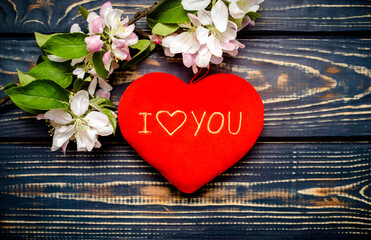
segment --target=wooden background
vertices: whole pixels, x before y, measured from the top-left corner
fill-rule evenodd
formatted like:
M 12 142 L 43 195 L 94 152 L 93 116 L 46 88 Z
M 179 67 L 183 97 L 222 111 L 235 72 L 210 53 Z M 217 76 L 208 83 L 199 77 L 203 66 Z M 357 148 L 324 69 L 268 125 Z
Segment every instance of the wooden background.
M 262 15 L 254 27 L 249 27 L 238 34 L 245 47 L 236 58 L 228 57 L 220 66 L 212 66 L 211 73 L 226 72 L 237 74 L 253 84 L 262 97 L 265 108 L 265 124 L 260 138 L 251 151 L 233 167 L 193 194 L 183 194 L 168 183 L 157 171 L 142 160 L 120 135 L 102 138 L 103 148 L 87 153 L 74 151 L 75 146 L 70 144 L 67 155 L 50 151 L 51 141 L 46 124 L 23 112 L 10 103 L 0 106 L 0 239 L 122 239 L 126 238 L 201 239 L 362 239 L 371 233 L 371 146 L 369 139 L 371 132 L 371 63 L 370 58 L 371 0 L 265 0 L 259 11 Z M 75 21 L 86 27 L 77 11 L 79 4 L 90 10 L 97 10 L 105 1 L 83 0 L 79 1 L 35 0 L 0 0 L 0 81 L 2 86 L 17 80 L 16 69 L 26 72 L 33 67 L 40 52 L 33 37 L 34 30 L 44 33 L 67 32 Z M 182 65 L 180 58 L 167 58 L 160 49 L 134 69 L 117 73 L 111 78 L 114 84 L 113 101 L 117 104 L 126 87 L 137 78 L 152 71 L 169 72 L 188 82 L 193 72 Z M 152 4 L 150 0 L 113 0 L 113 4 L 131 16 L 137 11 Z M 147 29 L 143 20 L 136 25 Z M 0 91 L 0 97 L 6 96 Z

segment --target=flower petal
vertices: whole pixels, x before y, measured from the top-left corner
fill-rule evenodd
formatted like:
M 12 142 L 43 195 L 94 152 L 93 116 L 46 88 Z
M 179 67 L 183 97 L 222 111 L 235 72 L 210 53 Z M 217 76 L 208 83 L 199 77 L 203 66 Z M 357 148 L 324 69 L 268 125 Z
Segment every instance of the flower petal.
M 102 40 L 101 40 L 99 35 L 93 35 L 88 37 L 87 38 L 86 36 L 85 41 L 87 45 L 87 50 L 90 52 L 100 52 L 102 49 L 103 44 L 104 44 Z
M 165 56 L 172 57 L 173 57 L 175 56 L 176 55 L 170 52 L 170 48 L 164 48 L 164 52 Z
M 41 120 L 45 119 L 45 114 L 38 114 L 36 117 L 37 120 Z
M 54 62 L 65 62 L 69 60 L 67 59 L 53 55 L 48 55 L 48 57 L 47 55 L 48 59 Z
M 242 21 L 241 25 L 238 29 L 238 31 L 239 31 L 249 25 L 250 25 L 254 26 L 255 24 L 255 22 L 251 20 L 252 19 L 248 16 L 245 16 Z
M 121 21 L 121 25 L 118 26 L 118 30 L 115 34 L 115 36 L 117 36 L 121 38 L 126 38 L 134 31 L 135 27 L 135 26 L 136 25 L 132 24 L 128 26 L 123 26 L 123 24 Z
M 195 61 L 196 65 L 201 68 L 205 68 L 209 66 L 210 59 L 212 55 L 208 48 L 207 44 L 203 45 L 198 53 L 198 54 Z
M 81 57 L 83 58 L 76 59 L 72 59 L 71 64 L 71 66 L 73 66 L 84 61 L 86 57 Z
M 84 119 L 86 122 L 87 120 L 88 125 L 95 129 L 97 134 L 103 136 L 107 136 L 112 134 L 113 132 L 113 128 L 107 116 L 107 115 L 97 111 L 91 111 Z
M 222 55 L 222 49 L 220 41 L 213 35 L 215 34 L 211 34 L 208 38 L 207 46 L 211 53 L 214 55 L 218 57 L 221 57 Z
M 65 111 L 61 109 L 51 109 L 44 114 L 44 118 L 56 122 L 54 123 L 63 124 L 68 124 L 72 122 L 73 120 L 72 116 L 68 113 Z
M 229 11 L 231 16 L 235 19 L 240 19 L 240 18 L 244 17 L 245 13 L 245 12 L 240 9 L 237 4 L 236 1 L 231 1 L 230 5 L 229 6 Z
M 196 58 L 196 65 L 201 68 L 207 68 L 209 65 L 212 54 L 208 51 L 205 55 L 202 55 L 198 54 Z
M 104 89 L 98 89 L 96 92 L 96 96 L 98 96 L 109 99 L 111 94 L 110 93 L 109 91 L 105 91 Z
M 96 141 L 94 145 L 94 148 L 100 148 L 102 146 L 100 142 L 97 140 Z
M 88 15 L 87 20 L 88 23 L 92 22 L 94 19 L 99 18 L 99 15 L 98 14 L 94 12 L 90 12 Z
M 71 109 L 74 114 L 78 117 L 79 117 L 85 113 L 88 109 L 89 105 L 89 96 L 87 91 L 85 90 L 81 90 L 74 95 L 71 101 Z
M 77 75 L 77 77 L 83 79 L 85 74 L 85 70 L 82 68 L 76 68 L 73 72 L 74 75 Z
M 203 25 L 211 25 L 212 23 L 211 12 L 209 11 L 204 10 L 206 9 L 202 9 L 198 11 L 197 15 L 200 20 L 200 21 L 202 24 Z
M 104 89 L 106 91 L 111 91 L 113 89 L 111 85 L 103 79 L 101 78 L 99 78 L 99 84 L 100 88 Z
M 198 10 L 206 8 L 210 3 L 210 0 L 182 0 L 181 3 L 184 9 L 187 10 Z
M 55 130 L 53 137 L 53 143 L 51 149 L 52 151 L 56 151 L 58 149 L 64 144 L 73 136 L 74 132 L 74 125 L 72 124 L 67 126 L 56 127 Z
M 162 43 L 161 44 L 163 47 L 170 48 L 171 43 L 174 41 L 176 36 L 178 36 L 178 34 L 176 33 L 172 33 L 174 34 L 171 34 L 167 36 L 162 39 Z
M 90 126 L 93 128 L 97 129 L 105 127 L 110 123 L 108 118 L 107 115 L 97 111 L 91 111 L 91 112 L 87 114 L 87 116 L 83 118 L 88 124 Z
M 113 10 L 111 2 L 108 1 L 102 5 L 99 13 L 101 15 L 99 16 L 105 17 L 109 12 Z
M 78 33 L 82 32 L 80 27 L 79 24 L 76 23 L 72 25 L 70 29 L 70 33 L 73 33 L 80 32 Z
M 227 29 L 226 31 L 222 33 L 222 41 L 224 42 L 228 42 L 230 40 L 234 40 L 237 36 L 237 25 L 233 22 L 228 20 Z
M 69 140 L 67 140 L 62 146 L 62 150 L 65 156 L 66 152 L 66 149 L 69 142 Z
M 125 39 L 127 42 L 127 46 L 133 45 L 137 43 L 138 43 L 138 36 L 133 32 Z
M 191 13 L 189 13 L 187 14 L 191 22 L 194 26 L 200 26 L 201 24 L 201 23 L 198 17 L 195 15 Z
M 114 131 L 112 125 L 110 124 L 109 123 L 106 127 L 102 128 L 101 127 L 98 131 L 97 129 L 97 134 L 101 136 L 108 136 L 114 133 L 112 132 Z
M 222 0 L 218 0 L 211 10 L 211 17 L 216 28 L 221 32 L 225 32 L 227 27 L 228 19 L 228 9 L 224 2 Z
M 188 68 L 194 65 L 196 57 L 196 54 L 183 53 L 182 55 L 183 59 L 183 64 Z
M 90 83 L 88 89 L 89 94 L 93 97 L 96 89 L 97 83 L 97 77 L 94 77 L 92 81 Z
M 124 48 L 115 48 L 117 49 L 113 49 L 112 52 L 117 59 L 122 60 L 128 60 L 128 58 L 130 58 L 129 52 Z
M 121 21 L 122 10 L 116 9 L 111 10 L 113 11 L 108 12 L 106 16 L 104 16 L 105 21 L 107 26 L 112 30 L 117 30 L 119 27 L 120 19 Z
M 79 134 L 75 134 L 76 141 L 77 145 L 77 151 L 90 151 L 92 150 L 94 146 L 96 141 L 97 141 L 96 132 L 95 130 L 88 129 L 84 132 L 79 132 Z
M 112 57 L 111 51 L 107 51 L 103 56 L 103 62 L 106 70 L 109 71 L 110 69 L 113 58 Z
M 92 34 L 103 33 L 103 30 L 105 26 L 104 18 L 103 17 L 99 17 L 94 19 L 89 24 L 89 33 Z
M 196 33 L 196 37 L 199 43 L 202 45 L 206 43 L 207 43 L 208 36 L 209 34 L 209 30 L 201 26 L 199 26 L 198 28 L 197 26 Z
M 193 32 L 184 32 L 175 37 L 174 41 L 171 42 L 170 48 L 170 52 L 174 54 L 178 53 L 187 52 L 192 48 L 192 53 L 196 52 L 199 48 L 199 45 L 195 36 L 195 33 Z
M 222 63 L 223 59 L 223 57 L 221 57 L 211 56 L 210 62 L 214 64 L 218 64 Z

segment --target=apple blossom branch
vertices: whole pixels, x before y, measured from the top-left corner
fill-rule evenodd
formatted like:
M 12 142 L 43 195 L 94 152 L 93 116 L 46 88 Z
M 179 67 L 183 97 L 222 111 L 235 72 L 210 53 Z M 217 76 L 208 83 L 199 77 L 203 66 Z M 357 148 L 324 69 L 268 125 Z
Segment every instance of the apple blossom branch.
M 134 23 L 140 19 L 148 15 L 153 9 L 159 5 L 159 2 L 156 2 L 155 4 L 141 11 L 136 12 L 132 19 L 129 20 L 128 25 L 130 25 Z

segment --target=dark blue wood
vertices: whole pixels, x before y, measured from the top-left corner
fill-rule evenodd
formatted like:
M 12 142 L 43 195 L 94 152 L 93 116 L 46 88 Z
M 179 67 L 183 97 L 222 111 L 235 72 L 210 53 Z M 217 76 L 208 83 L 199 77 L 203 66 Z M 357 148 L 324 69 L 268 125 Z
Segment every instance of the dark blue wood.
M 370 5 L 368 0 L 332 0 L 272 1 L 266 0 L 261 6 L 262 17 L 256 23 L 239 34 L 242 43 L 246 45 L 237 58 L 226 58 L 223 64 L 211 67 L 211 73 L 225 72 L 237 74 L 253 84 L 263 99 L 265 108 L 265 125 L 260 139 L 248 154 L 233 167 L 193 194 L 183 194 L 170 184 L 153 168 L 140 158 L 119 133 L 114 137 L 100 138 L 104 146 L 91 152 L 75 152 L 75 143 L 70 143 L 67 154 L 50 151 L 51 142 L 46 124 L 23 112 L 10 103 L 0 106 L 0 239 L 257 239 L 366 239 L 371 232 L 371 144 L 367 138 L 371 136 L 371 106 L 370 41 L 368 37 L 370 28 Z M 33 67 L 40 51 L 31 35 L 33 31 L 47 32 L 68 32 L 73 22 L 83 23 L 83 19 L 77 15 L 77 7 L 81 2 L 88 10 L 97 10 L 105 1 L 2 0 L 0 7 L 0 86 L 17 80 L 16 69 L 26 72 Z M 187 82 L 193 77 L 192 70 L 184 68 L 180 58 L 166 58 L 159 49 L 145 61 L 129 71 L 116 71 L 110 80 L 115 84 L 112 99 L 117 105 L 121 95 L 130 83 L 144 74 L 155 71 L 170 72 Z M 131 16 L 137 11 L 151 5 L 154 1 L 113 1 L 114 5 L 122 9 Z M 147 29 L 142 19 L 137 26 Z M 6 96 L 0 90 L 0 97 Z
M 246 79 L 257 89 L 264 103 L 265 111 L 265 125 L 262 133 L 262 137 L 298 137 L 305 136 L 310 137 L 325 136 L 366 136 L 370 135 L 371 117 L 371 91 L 370 70 L 371 66 L 369 46 L 369 41 L 363 38 L 343 37 L 252 37 L 239 40 L 247 46 L 240 51 L 240 55 L 236 58 L 226 57 L 225 62 L 219 66 L 212 65 L 210 74 L 223 72 L 236 74 Z M 166 58 L 162 51 L 158 50 L 134 69 L 126 71 L 116 71 L 110 79 L 115 86 L 112 99 L 117 105 L 122 94 L 130 82 L 149 72 L 170 72 L 188 83 L 192 76 L 192 70 L 184 67 L 180 58 Z M 33 66 L 40 52 L 33 40 L 25 39 L 20 40 L 0 40 L 3 47 L 0 53 L 4 57 L 0 59 L 0 75 L 2 84 L 6 84 L 17 80 L 16 68 L 27 73 Z M 28 114 L 24 113 L 13 105 L 0 106 L 6 114 L 0 115 L 0 137 L 48 137 L 45 125 Z M 18 125 L 17 129 L 9 128 L 10 125 Z
M 366 0 L 302 0 L 298 1 L 286 0 L 275 1 L 267 0 L 261 4 L 260 14 L 262 14 L 261 18 L 257 21 L 256 25 L 243 31 L 248 32 L 249 30 L 260 31 L 264 31 L 313 32 L 317 31 L 326 32 L 349 31 L 366 31 L 371 29 L 370 18 L 370 3 Z M 84 20 L 78 13 L 78 7 L 80 4 L 87 9 L 91 11 L 97 11 L 104 1 L 79 1 L 67 0 L 63 1 L 51 0 L 42 0 L 38 1 L 30 0 L 2 0 L 0 3 L 0 18 L 3 22 L 0 26 L 0 32 L 23 33 L 31 33 L 35 31 L 44 32 L 68 32 L 72 24 L 78 22 L 83 28 L 87 26 Z M 132 16 L 139 11 L 154 4 L 154 0 L 144 0 L 140 1 L 132 0 L 112 0 L 113 5 L 117 8 L 124 10 L 125 15 Z M 148 29 L 144 19 L 137 23 L 138 27 Z
M 233 167 L 193 194 L 183 194 L 170 185 L 161 175 L 138 156 L 133 149 L 125 143 L 112 143 L 106 142 L 100 150 L 89 153 L 70 151 L 65 156 L 60 152 L 49 152 L 50 143 L 8 143 L 0 145 L 0 171 L 1 175 L 0 200 L 2 216 L 2 234 L 12 237 L 37 238 L 45 239 L 57 233 L 59 239 L 68 239 L 72 233 L 76 238 L 90 239 L 97 236 L 101 239 L 133 238 L 196 239 L 213 237 L 229 239 L 238 238 L 304 237 L 315 236 L 320 239 L 356 235 L 362 236 L 370 233 L 371 220 L 369 211 L 371 193 L 370 184 L 371 166 L 369 162 L 371 155 L 370 150 L 371 144 L 367 142 L 353 143 L 348 142 L 336 143 L 301 143 L 297 142 L 285 143 L 257 143 L 249 153 Z

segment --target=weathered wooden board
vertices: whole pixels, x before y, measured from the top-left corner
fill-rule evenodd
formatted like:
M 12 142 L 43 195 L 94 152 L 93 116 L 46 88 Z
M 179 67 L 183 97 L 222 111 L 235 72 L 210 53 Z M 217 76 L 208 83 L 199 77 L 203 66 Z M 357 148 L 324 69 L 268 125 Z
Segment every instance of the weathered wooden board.
M 334 31 L 362 31 L 371 29 L 370 14 L 370 2 L 367 0 L 303 0 L 299 1 L 285 0 L 275 1 L 267 0 L 262 3 L 260 12 L 262 16 L 257 22 L 256 26 L 250 29 L 257 31 L 295 31 L 306 32 L 321 31 L 325 32 Z M 77 22 L 86 28 L 86 23 L 78 13 L 78 6 L 81 5 L 91 11 L 98 11 L 100 7 L 105 1 L 88 0 L 80 1 L 67 0 L 63 1 L 51 0 L 2 0 L 0 3 L 0 18 L 2 22 L 0 26 L 0 32 L 4 33 L 8 32 L 15 33 L 30 33 L 35 31 L 46 32 L 68 32 L 71 25 Z M 156 1 L 150 0 L 137 1 L 135 0 L 112 0 L 113 5 L 118 8 L 123 9 L 126 15 L 133 16 L 136 12 L 152 5 Z M 140 20 L 137 24 L 138 27 L 148 29 L 144 20 Z
M 245 238 L 297 236 L 306 237 L 319 235 L 326 237 L 371 234 L 371 179 L 371 142 L 341 143 L 264 142 L 257 143 L 247 155 L 233 167 L 192 195 L 183 194 L 170 185 L 159 173 L 145 162 L 125 143 L 114 143 L 106 142 L 101 150 L 88 153 L 70 151 L 67 155 L 49 151 L 49 143 L 1 143 L 0 148 L 0 208 L 3 216 L 0 221 L 2 234 L 24 239 L 49 239 L 56 233 L 60 239 L 83 238 L 115 239 L 124 237 L 178 239 L 215 237 L 228 239 L 245 237 Z
M 260 37 L 241 40 L 246 46 L 236 58 L 227 57 L 225 63 L 218 66 L 212 66 L 210 74 L 223 72 L 236 74 L 246 79 L 257 89 L 263 100 L 265 107 L 265 124 L 262 137 L 308 136 L 366 136 L 370 134 L 371 120 L 371 82 L 370 39 L 360 38 L 325 37 Z M 130 82 L 147 73 L 156 71 L 172 73 L 187 82 L 193 77 L 192 71 L 184 67 L 180 58 L 166 58 L 162 51 L 158 50 L 136 68 L 128 71 L 115 72 L 111 78 L 115 86 L 112 99 L 117 105 L 120 97 Z M 0 54 L 0 76 L 2 85 L 12 82 L 17 80 L 16 68 L 26 72 L 34 65 L 40 51 L 33 40 L 27 39 L 0 40 L 1 47 Z M 44 124 L 10 104 L 0 107 L 0 137 L 48 137 L 47 129 Z M 4 96 L 3 91 L 0 95 Z

